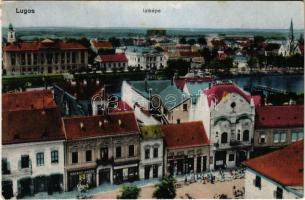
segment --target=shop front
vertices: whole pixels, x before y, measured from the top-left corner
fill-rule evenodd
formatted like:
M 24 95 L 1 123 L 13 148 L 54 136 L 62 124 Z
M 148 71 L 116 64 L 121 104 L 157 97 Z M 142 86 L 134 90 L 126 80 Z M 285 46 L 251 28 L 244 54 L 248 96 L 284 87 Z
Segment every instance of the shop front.
M 128 165 L 114 166 L 113 174 L 113 183 L 116 184 L 120 184 L 124 182 L 132 182 L 139 179 L 139 169 L 138 164 L 130 164 L 132 165 Z
M 68 172 L 68 190 L 70 191 L 76 189 L 78 184 L 88 184 L 89 188 L 96 187 L 96 169 L 92 168 L 93 169 L 87 169 L 83 170 L 73 171 Z

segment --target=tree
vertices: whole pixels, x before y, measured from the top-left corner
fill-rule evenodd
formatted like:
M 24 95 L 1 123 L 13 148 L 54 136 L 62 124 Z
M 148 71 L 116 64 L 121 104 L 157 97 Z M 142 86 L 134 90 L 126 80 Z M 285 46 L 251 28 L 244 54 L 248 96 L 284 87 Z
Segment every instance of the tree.
M 182 44 L 186 44 L 187 42 L 185 37 L 183 35 L 183 37 L 179 39 L 179 43 Z
M 175 185 L 176 181 L 174 177 L 170 176 L 165 176 L 160 179 L 160 183 L 156 184 L 155 187 L 156 188 L 153 194 L 153 197 L 159 199 L 172 199 L 176 197 L 176 190 Z
M 206 45 L 207 43 L 205 36 L 202 36 L 197 39 L 197 43 L 201 45 Z
M 139 188 L 135 185 L 123 185 L 122 189 L 121 190 L 121 194 L 116 197 L 119 199 L 137 199 L 139 195 L 139 193 L 141 189 Z
M 113 47 L 119 47 L 120 45 L 120 39 L 119 39 L 115 37 L 112 37 L 107 40 L 110 42 L 111 42 Z
M 190 62 L 184 61 L 186 60 L 179 59 L 177 60 L 168 60 L 167 65 L 167 66 L 164 70 L 165 76 L 170 79 L 174 76 L 175 72 L 176 73 L 180 76 L 184 76 L 188 71 L 188 70 L 190 67 Z
M 258 59 L 255 57 L 250 57 L 250 58 L 247 63 L 250 68 L 250 70 L 251 72 L 254 67 L 255 69 L 258 63 Z
M 186 41 L 188 42 L 187 43 L 191 45 L 194 45 L 196 43 L 195 39 L 190 39 Z

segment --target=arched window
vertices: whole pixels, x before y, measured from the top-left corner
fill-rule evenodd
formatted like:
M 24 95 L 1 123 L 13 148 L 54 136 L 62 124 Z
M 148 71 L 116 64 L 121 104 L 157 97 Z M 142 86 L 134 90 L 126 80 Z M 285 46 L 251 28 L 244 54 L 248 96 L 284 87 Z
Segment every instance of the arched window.
M 249 130 L 245 130 L 243 133 L 243 141 L 249 141 Z
M 228 141 L 228 134 L 225 132 L 221 134 L 221 143 L 227 143 Z

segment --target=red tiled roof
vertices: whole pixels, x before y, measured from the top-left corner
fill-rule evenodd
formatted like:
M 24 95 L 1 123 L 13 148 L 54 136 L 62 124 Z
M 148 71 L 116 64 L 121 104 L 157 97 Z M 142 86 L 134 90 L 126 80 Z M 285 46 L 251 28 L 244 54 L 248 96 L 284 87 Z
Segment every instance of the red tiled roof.
M 281 149 L 258 157 L 243 162 L 244 165 L 279 183 L 285 186 L 304 186 L 303 178 L 304 146 L 304 142 L 305 141 L 301 140 Z
M 255 108 L 262 106 L 261 105 L 261 101 L 262 99 L 260 95 L 254 95 L 256 96 L 252 96 L 254 102 Z
M 92 98 L 93 96 L 101 94 L 100 92 L 103 87 L 104 87 L 104 83 L 100 82 L 96 82 L 95 80 L 87 80 L 86 83 L 80 81 L 75 83 L 75 85 L 68 81 L 66 81 L 60 82 L 56 84 L 57 86 L 71 95 L 75 97 L 80 100 L 88 100 Z
M 210 88 L 206 88 L 203 92 L 208 98 L 209 105 L 211 105 L 211 101 L 214 100 L 214 101 L 217 100 L 216 104 L 218 104 L 221 100 L 224 97 L 228 94 L 230 93 L 234 93 L 238 94 L 248 101 L 249 103 L 251 99 L 251 98 L 250 94 L 247 93 L 241 89 L 236 85 L 233 83 L 215 83 L 217 84 L 213 84 Z
M 186 80 L 184 79 L 175 79 L 175 83 L 178 88 L 182 90 L 183 90 L 185 83 L 186 85 Z
M 191 45 L 187 44 L 177 44 L 176 47 L 178 49 L 190 49 L 191 47 Z
M 62 49 L 87 49 L 87 47 L 86 47 L 80 43 L 76 42 L 64 42 L 62 41 L 58 43 L 59 48 Z
M 180 51 L 180 56 L 183 57 L 193 57 L 191 58 L 198 57 L 202 57 L 200 53 L 199 52 L 187 51 L 186 52 L 182 51 L 181 53 Z
M 132 109 L 125 101 L 119 100 L 121 101 L 118 101 L 117 107 L 110 111 L 113 113 L 120 112 L 132 111 Z
M 11 43 L 9 44 L 2 49 L 5 51 L 37 51 L 42 48 L 50 48 L 69 49 L 88 49 L 85 46 L 77 42 L 65 42 L 61 41 L 57 42 L 39 42 L 35 41 L 33 42 L 29 42 Z
M 53 99 L 53 95 L 51 91 L 49 90 L 42 90 L 38 91 L 29 91 L 25 92 L 9 93 L 2 94 L 2 111 L 7 111 L 26 110 L 36 109 L 49 108 L 56 107 L 56 105 Z
M 176 148 L 185 148 L 194 146 L 198 146 L 205 145 L 209 144 L 208 138 L 206 134 L 205 130 L 201 121 L 194 121 L 192 122 L 188 122 L 177 124 L 160 125 L 162 132 L 163 132 L 165 141 L 167 148 L 173 149 Z
M 60 112 L 58 108 L 49 108 L 47 109 L 21 110 L 17 111 L 8 111 L 2 112 L 3 119 L 2 122 L 2 144 L 10 144 L 31 142 L 35 142 L 55 140 L 60 140 L 65 139 L 61 117 Z
M 85 116 L 68 118 L 64 118 L 64 123 L 67 141 L 69 140 L 94 137 L 111 135 L 132 134 L 139 134 L 139 129 L 133 112 L 118 112 L 116 113 L 112 113 L 105 116 L 100 115 L 96 116 Z M 121 125 L 119 125 L 119 120 L 121 121 Z M 81 128 L 81 124 L 83 124 L 83 128 Z
M 284 106 L 266 106 L 258 107 L 256 110 L 256 114 L 255 127 L 260 128 L 269 128 L 290 127 L 303 127 L 304 125 L 304 106 L 302 105 L 286 105 Z
M 126 56 L 125 53 L 115 53 L 117 54 L 103 55 L 99 55 L 99 57 L 101 60 L 101 62 L 126 62 L 128 61 Z
M 112 42 L 106 41 L 102 41 L 92 40 L 92 44 L 94 48 L 112 48 L 113 47 L 111 43 Z

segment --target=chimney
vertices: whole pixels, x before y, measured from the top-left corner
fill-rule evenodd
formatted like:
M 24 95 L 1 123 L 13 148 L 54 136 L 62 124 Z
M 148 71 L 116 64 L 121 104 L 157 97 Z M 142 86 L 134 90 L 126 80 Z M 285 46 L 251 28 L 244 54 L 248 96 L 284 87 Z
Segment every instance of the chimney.
M 99 121 L 99 127 L 101 128 L 103 124 L 102 121 Z
M 81 130 L 84 130 L 85 126 L 84 128 L 84 123 L 82 122 L 80 122 L 80 126 Z
M 144 81 L 145 87 L 145 91 L 147 92 L 148 91 L 148 87 L 147 78 L 147 76 Z

